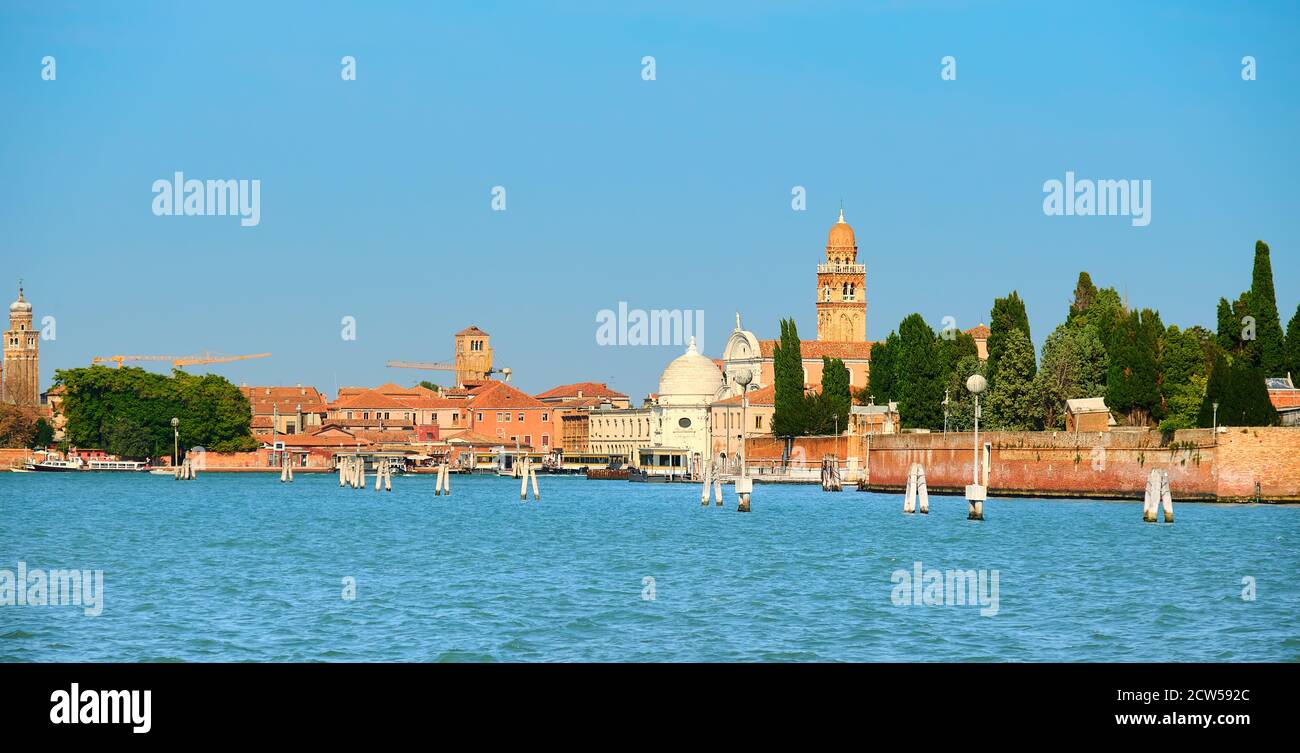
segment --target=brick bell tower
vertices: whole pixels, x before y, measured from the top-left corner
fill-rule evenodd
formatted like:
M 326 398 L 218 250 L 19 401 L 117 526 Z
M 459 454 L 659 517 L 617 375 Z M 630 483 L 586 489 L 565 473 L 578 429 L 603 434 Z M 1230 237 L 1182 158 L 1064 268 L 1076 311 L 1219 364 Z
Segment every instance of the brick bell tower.
M 818 316 L 817 337 L 818 341 L 844 341 L 861 342 L 866 340 L 866 320 L 865 265 L 857 262 L 857 248 L 854 231 L 846 221 L 841 207 L 838 221 L 830 228 L 825 261 L 817 266 L 817 312 Z
M 32 305 L 25 300 L 23 289 L 20 282 L 18 299 L 9 306 L 9 328 L 4 334 L 4 360 L 2 378 L 3 389 L 0 393 L 0 399 L 8 403 L 27 406 L 39 405 L 39 333 L 33 329 Z

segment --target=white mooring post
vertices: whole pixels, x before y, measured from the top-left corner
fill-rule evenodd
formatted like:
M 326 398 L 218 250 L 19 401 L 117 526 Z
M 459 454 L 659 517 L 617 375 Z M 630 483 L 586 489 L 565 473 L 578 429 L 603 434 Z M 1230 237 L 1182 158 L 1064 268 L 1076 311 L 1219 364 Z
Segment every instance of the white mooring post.
M 390 492 L 392 491 L 392 477 L 393 473 L 391 465 L 386 468 L 385 475 L 385 491 Z
M 444 496 L 450 496 L 451 492 L 450 488 L 451 480 L 450 466 L 448 462 L 444 461 L 443 466 L 444 483 L 443 484 L 443 492 Z
M 531 479 L 531 483 L 534 502 L 540 500 L 536 470 L 530 460 L 528 467 L 528 469 Z
M 1163 509 L 1163 518 L 1165 523 L 1174 523 L 1173 506 L 1167 470 L 1153 469 L 1148 477 L 1143 502 L 1143 522 L 1157 523 L 1157 515 Z
M 1173 506 L 1168 476 L 1168 471 L 1162 471 L 1161 498 L 1163 510 L 1163 518 L 1165 523 L 1172 524 L 1174 521 Z
M 443 476 L 443 466 L 440 462 L 435 472 L 435 496 L 441 496 L 442 492 Z
M 916 463 L 916 479 L 915 488 L 918 496 L 919 510 L 920 514 L 928 514 L 928 493 L 924 469 L 920 463 Z
M 712 483 L 713 471 L 713 466 L 711 462 L 703 466 L 703 481 L 701 493 L 701 505 L 707 507 L 709 503 L 710 487 Z
M 916 464 L 914 462 L 909 468 L 907 478 L 903 511 L 906 515 L 915 512 L 916 492 Z
M 516 476 L 521 478 L 520 495 L 520 501 L 526 501 L 527 497 L 527 486 L 528 480 L 526 468 L 520 468 L 520 461 L 516 459 L 514 470 Z

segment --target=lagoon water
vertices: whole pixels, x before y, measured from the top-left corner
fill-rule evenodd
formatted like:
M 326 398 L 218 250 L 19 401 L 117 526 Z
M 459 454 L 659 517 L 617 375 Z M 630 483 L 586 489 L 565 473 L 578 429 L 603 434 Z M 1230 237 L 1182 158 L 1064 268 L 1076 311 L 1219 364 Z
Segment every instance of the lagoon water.
M 812 486 L 755 486 L 753 514 L 738 514 L 730 487 L 723 508 L 699 506 L 699 488 L 539 476 L 543 500 L 520 504 L 515 480 L 455 476 L 452 497 L 433 497 L 433 476 L 396 478 L 392 494 L 338 488 L 336 475 L 299 475 L 292 485 L 271 474 L 202 474 L 192 483 L 147 474 L 0 474 L 0 570 L 66 568 L 104 571 L 103 613 L 90 618 L 77 606 L 0 606 L 0 661 L 1300 661 L 1300 506 L 1179 504 L 1173 526 L 1143 524 L 1138 502 L 989 499 L 984 523 L 967 522 L 964 499 L 932 496 L 929 516 L 902 514 L 900 494 L 824 493 Z M 924 569 L 998 571 L 997 613 L 983 617 L 980 606 L 896 606 L 894 571 L 912 571 L 919 560 Z M 356 599 L 343 599 L 345 577 L 356 578 Z M 1242 599 L 1246 577 L 1255 579 L 1256 599 Z

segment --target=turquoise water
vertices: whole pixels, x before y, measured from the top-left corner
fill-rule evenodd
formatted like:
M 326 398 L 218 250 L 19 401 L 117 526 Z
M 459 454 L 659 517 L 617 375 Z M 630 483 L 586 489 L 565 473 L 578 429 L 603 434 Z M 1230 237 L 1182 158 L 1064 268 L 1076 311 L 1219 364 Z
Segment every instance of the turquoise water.
M 0 606 L 0 661 L 696 661 L 700 660 L 1093 661 L 1300 661 L 1300 507 L 1179 504 L 1174 526 L 1143 524 L 1138 503 L 990 499 L 984 523 L 968 522 L 962 498 L 932 497 L 930 516 L 901 514 L 901 495 L 820 492 L 815 486 L 756 486 L 753 514 L 738 514 L 730 488 L 723 508 L 700 508 L 698 487 L 540 477 L 542 502 L 519 504 L 517 482 L 493 477 L 455 477 L 453 497 L 434 498 L 432 477 L 397 477 L 393 493 L 339 489 L 336 477 L 301 475 L 289 486 L 272 475 L 202 475 L 193 483 L 145 475 L 2 473 L 0 477 L 0 570 L 70 568 L 104 571 L 103 613 L 90 618 L 77 606 Z M 979 606 L 896 606 L 894 571 L 912 571 L 917 560 L 928 569 L 998 571 L 997 613 L 983 617 Z M 356 578 L 355 600 L 343 599 L 343 578 Z M 1246 576 L 1255 578 L 1256 600 L 1241 598 Z

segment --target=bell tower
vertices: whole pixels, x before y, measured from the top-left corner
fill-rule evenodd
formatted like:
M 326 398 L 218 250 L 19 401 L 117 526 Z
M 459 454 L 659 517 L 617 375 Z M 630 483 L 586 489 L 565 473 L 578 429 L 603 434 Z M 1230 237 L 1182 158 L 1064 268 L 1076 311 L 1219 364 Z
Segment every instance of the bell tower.
M 861 342 L 866 340 L 866 318 L 865 265 L 857 262 L 857 247 L 853 228 L 845 221 L 842 206 L 838 220 L 832 227 L 829 234 L 825 261 L 817 266 L 817 312 L 818 316 L 817 337 L 818 341 L 844 341 Z
M 2 373 L 3 393 L 0 397 L 4 402 L 28 406 L 39 405 L 39 333 L 33 329 L 33 316 L 31 304 L 25 300 L 24 292 L 20 281 L 18 299 L 9 306 L 9 328 L 4 334 L 4 363 Z
M 489 335 L 474 325 L 456 333 L 454 337 L 454 361 L 456 380 L 456 387 L 472 386 L 487 381 L 493 370 L 493 358 Z

